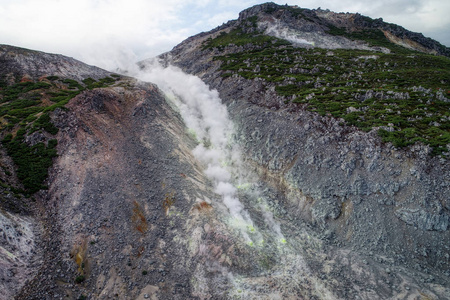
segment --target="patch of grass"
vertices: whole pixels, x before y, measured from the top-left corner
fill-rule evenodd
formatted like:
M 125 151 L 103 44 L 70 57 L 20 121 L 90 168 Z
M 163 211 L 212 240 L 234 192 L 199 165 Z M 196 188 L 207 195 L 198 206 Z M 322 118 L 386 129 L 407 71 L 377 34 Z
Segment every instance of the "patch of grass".
M 47 79 L 51 81 L 54 81 L 59 79 L 59 77 L 57 76 L 47 76 Z
M 330 24 L 326 26 L 329 28 L 328 33 L 333 35 L 342 36 L 346 35 L 347 33 L 345 28 L 340 28 Z
M 61 81 L 66 84 L 67 84 L 69 89 L 72 89 L 83 90 L 83 86 L 77 81 L 72 79 L 65 79 Z
M 21 82 L 10 86 L 6 85 L 2 88 L 1 95 L 2 93 L 3 98 L 2 102 L 8 102 L 6 101 L 16 100 L 20 96 L 19 95 L 27 93 L 34 90 L 45 89 L 47 89 L 51 87 L 51 85 L 47 83 L 43 82 L 32 82 L 28 81 L 26 82 Z

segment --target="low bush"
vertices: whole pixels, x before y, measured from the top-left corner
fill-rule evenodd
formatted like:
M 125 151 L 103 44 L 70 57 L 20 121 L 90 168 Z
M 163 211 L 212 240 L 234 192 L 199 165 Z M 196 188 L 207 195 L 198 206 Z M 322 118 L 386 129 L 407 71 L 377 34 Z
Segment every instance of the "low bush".
M 86 279 L 84 275 L 80 275 L 75 278 L 75 283 L 79 284 L 85 281 L 85 279 Z

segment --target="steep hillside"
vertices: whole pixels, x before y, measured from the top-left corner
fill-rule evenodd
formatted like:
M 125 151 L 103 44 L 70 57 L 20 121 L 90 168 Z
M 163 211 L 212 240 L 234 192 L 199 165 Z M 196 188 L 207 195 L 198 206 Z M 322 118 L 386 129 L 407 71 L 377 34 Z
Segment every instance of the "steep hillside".
M 2 267 L 0 273 L 2 290 L 6 291 L 0 297 L 8 300 L 18 291 L 25 281 L 33 277 L 39 268 L 39 262 L 44 254 L 39 244 L 47 240 L 43 237 L 48 233 L 43 224 L 37 220 L 41 216 L 51 224 L 55 220 L 46 213 L 48 208 L 39 201 L 43 199 L 45 193 L 34 193 L 47 188 L 46 182 L 48 171 L 57 155 L 58 134 L 59 130 L 51 121 L 55 111 L 61 111 L 68 101 L 84 91 L 97 87 L 107 86 L 115 82 L 119 76 L 109 77 L 110 73 L 95 67 L 91 67 L 70 58 L 4 45 L 0 45 L 0 124 L 2 143 L 1 151 L 2 155 L 0 177 L 1 182 L 0 225 L 2 236 L 0 263 Z M 45 212 L 41 215 L 35 213 L 41 209 Z M 84 83 L 73 79 L 85 79 Z
M 194 143 L 188 135 L 178 114 L 170 107 L 161 93 L 154 85 L 123 77 L 60 55 L 54 55 L 2 45 L 1 87 L 0 92 L 2 119 L 2 153 L 0 219 L 0 299 L 53 299 L 144 299 L 153 294 L 164 299 L 184 299 L 191 294 L 190 279 L 197 263 L 185 246 L 192 232 L 184 229 L 187 223 L 195 229 L 195 218 L 184 217 L 196 213 L 195 207 L 208 210 L 209 205 L 202 199 L 211 193 L 205 185 L 205 180 L 190 152 Z
M 321 10 L 314 11 L 268 3 L 242 11 L 239 18 L 213 30 L 188 39 L 160 58 L 200 77 L 220 94 L 237 128 L 236 139 L 244 149 L 245 157 L 265 183 L 277 192 L 277 217 L 286 221 L 286 228 L 304 220 L 330 245 L 376 257 L 380 254 L 395 265 L 436 274 L 420 280 L 433 283 L 439 277 L 445 281 L 449 274 L 450 171 L 448 158 L 450 145 L 449 112 L 450 61 L 446 56 L 449 49 L 436 42 L 392 24 L 354 14 L 338 14 Z M 140 64 L 145 69 L 146 62 Z

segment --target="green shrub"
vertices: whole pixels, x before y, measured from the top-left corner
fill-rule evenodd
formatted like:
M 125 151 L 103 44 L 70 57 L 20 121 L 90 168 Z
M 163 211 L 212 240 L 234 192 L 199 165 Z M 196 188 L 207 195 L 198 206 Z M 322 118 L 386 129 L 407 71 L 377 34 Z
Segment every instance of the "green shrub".
M 64 79 L 62 82 L 66 84 L 68 84 L 68 88 L 70 89 L 74 89 L 83 90 L 83 88 L 79 82 L 75 80 L 71 79 Z
M 75 283 L 79 284 L 85 281 L 85 279 L 86 279 L 84 275 L 80 275 L 75 278 Z
M 84 85 L 85 83 L 86 88 L 91 89 L 97 88 L 106 87 L 114 83 L 118 80 L 120 76 L 118 75 L 111 77 L 104 77 L 97 81 L 91 78 L 90 77 L 83 80 Z
M 42 129 L 53 135 L 57 134 L 59 130 L 58 128 L 54 126 L 51 122 L 51 119 L 48 113 L 45 113 L 35 121 L 33 127 L 33 132 L 38 130 Z
M 19 179 L 23 184 L 27 194 L 32 194 L 42 189 L 46 189 L 46 187 L 42 184 L 48 175 L 48 169 L 52 164 L 52 159 L 57 156 L 56 148 L 57 140 L 49 140 L 47 147 L 44 143 L 39 143 L 31 147 L 24 142 L 25 129 L 21 128 L 17 133 L 16 137 L 13 139 L 11 134 L 6 135 L 2 142 L 7 151 L 8 155 L 12 158 L 17 167 L 17 175 Z

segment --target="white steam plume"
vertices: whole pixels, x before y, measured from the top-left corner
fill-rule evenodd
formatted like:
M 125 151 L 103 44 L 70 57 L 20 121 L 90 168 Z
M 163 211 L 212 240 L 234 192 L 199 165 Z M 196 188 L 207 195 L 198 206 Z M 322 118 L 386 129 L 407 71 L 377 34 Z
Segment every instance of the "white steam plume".
M 222 104 L 217 91 L 211 89 L 198 77 L 184 73 L 181 69 L 173 66 L 164 67 L 155 59 L 146 63 L 145 70 L 130 74 L 142 80 L 157 84 L 166 94 L 179 99 L 177 104 L 188 128 L 195 133 L 200 143 L 193 151 L 194 156 L 206 166 L 205 173 L 214 184 L 214 191 L 218 194 L 234 219 L 243 236 L 248 242 L 252 241 L 247 233 L 247 227 L 253 227 L 252 220 L 237 196 L 237 190 L 232 183 L 233 177 L 232 170 L 239 170 L 241 162 L 235 159 L 241 156 L 238 147 L 230 143 L 233 130 L 233 125 L 229 118 L 226 106 Z
M 247 190 L 256 195 L 260 192 L 250 188 L 256 181 L 243 165 L 241 159 L 241 153 L 239 147 L 232 142 L 233 124 L 229 118 L 226 106 L 222 102 L 217 91 L 211 89 L 198 77 L 184 73 L 181 69 L 170 65 L 164 68 L 157 59 L 146 61 L 145 68 L 141 70 L 135 66 L 128 70 L 129 74 L 142 80 L 154 83 L 170 98 L 176 100 L 175 104 L 179 107 L 180 113 L 190 131 L 194 133 L 200 143 L 193 151 L 194 156 L 205 165 L 205 175 L 214 183 L 214 192 L 219 195 L 231 215 L 230 224 L 239 230 L 246 242 L 252 245 L 256 242 L 260 245 L 264 238 L 255 228 L 250 215 L 238 197 L 238 190 Z M 266 223 L 277 236 L 280 241 L 285 241 L 280 229 L 279 223 L 275 221 L 271 212 L 267 209 L 267 205 L 260 205 Z
M 305 36 L 302 36 L 302 33 L 290 29 L 277 24 L 274 25 L 269 25 L 265 31 L 266 34 L 282 39 L 287 40 L 293 43 L 301 45 L 314 46 L 314 41 L 308 41 Z

